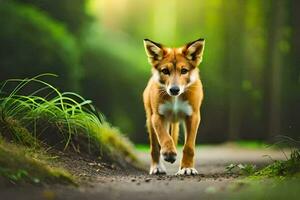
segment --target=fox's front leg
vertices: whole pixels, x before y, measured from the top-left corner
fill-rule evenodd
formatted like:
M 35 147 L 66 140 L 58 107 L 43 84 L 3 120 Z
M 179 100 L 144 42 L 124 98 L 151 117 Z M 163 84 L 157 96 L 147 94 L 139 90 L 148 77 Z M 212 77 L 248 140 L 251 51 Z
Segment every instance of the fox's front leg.
M 151 119 L 152 121 L 152 125 L 154 129 L 158 139 L 161 149 L 160 151 L 165 161 L 172 163 L 174 163 L 176 159 L 177 154 L 174 142 L 167 130 L 166 122 L 163 116 L 161 116 L 157 114 L 153 114 Z
M 176 175 L 193 175 L 198 174 L 197 170 L 194 167 L 195 144 L 197 132 L 199 126 L 200 120 L 200 112 L 196 112 L 198 113 L 194 113 L 190 116 L 185 119 L 186 134 L 185 138 L 185 142 L 183 150 L 183 156 L 181 162 L 180 168 Z
M 157 136 L 153 128 L 151 120 L 151 115 L 147 117 L 147 126 L 149 134 L 150 144 L 151 160 L 151 164 L 149 174 L 153 175 L 166 174 L 166 170 L 164 165 L 163 164 L 160 159 L 160 146 L 158 141 Z

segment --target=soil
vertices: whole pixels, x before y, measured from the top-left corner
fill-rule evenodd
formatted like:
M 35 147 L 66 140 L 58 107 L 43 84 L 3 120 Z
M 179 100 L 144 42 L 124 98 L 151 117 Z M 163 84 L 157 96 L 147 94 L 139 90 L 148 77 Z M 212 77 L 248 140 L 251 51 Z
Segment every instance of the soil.
M 65 200 L 100 199 L 164 199 L 168 198 L 177 199 L 217 199 L 224 198 L 228 190 L 238 190 L 242 185 L 235 184 L 235 188 L 231 184 L 241 177 L 238 173 L 227 173 L 225 167 L 232 163 L 248 163 L 255 164 L 259 167 L 271 162 L 270 156 L 273 159 L 285 159 L 284 154 L 280 151 L 269 149 L 250 149 L 227 145 L 223 146 L 210 146 L 197 148 L 196 157 L 196 168 L 200 174 L 193 176 L 174 176 L 178 169 L 180 152 L 176 162 L 172 164 L 164 163 L 167 169 L 168 175 L 153 176 L 142 170 L 131 167 L 124 169 L 117 165 L 100 162 L 95 159 L 73 153 L 51 152 L 58 157 L 56 165 L 64 167 L 79 178 L 79 186 L 53 185 L 21 185 L 4 184 L 0 182 L 0 200 L 12 199 L 33 200 L 48 199 L 46 200 L 59 199 Z M 150 162 L 149 152 L 137 152 L 140 159 L 147 164 Z M 182 151 L 179 148 L 178 152 Z

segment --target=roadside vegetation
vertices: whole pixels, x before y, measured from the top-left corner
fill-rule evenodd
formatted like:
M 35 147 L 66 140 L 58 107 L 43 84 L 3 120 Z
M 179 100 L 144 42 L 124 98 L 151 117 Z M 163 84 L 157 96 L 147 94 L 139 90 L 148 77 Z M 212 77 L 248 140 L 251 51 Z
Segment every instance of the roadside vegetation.
M 272 160 L 270 164 L 260 169 L 254 165 L 250 164 L 231 164 L 226 167 L 226 171 L 229 173 L 236 172 L 240 173 L 242 175 L 247 175 L 249 179 L 259 179 L 263 178 L 282 177 L 280 178 L 287 177 L 300 176 L 300 141 L 284 136 L 285 137 L 281 137 L 280 141 L 271 146 L 277 148 L 290 148 L 290 155 L 286 155 L 283 150 L 282 152 L 285 156 L 286 160 L 273 160 L 272 157 L 268 158 Z
M 55 180 L 73 182 L 74 177 L 64 170 L 60 170 L 55 168 L 51 168 L 47 162 L 39 156 L 33 156 L 50 149 L 56 149 L 62 151 L 75 152 L 81 155 L 87 155 L 96 159 L 102 162 L 112 163 L 120 167 L 131 166 L 139 167 L 141 165 L 135 155 L 133 146 L 129 140 L 124 136 L 120 132 L 117 128 L 112 127 L 104 118 L 93 106 L 91 101 L 85 99 L 76 93 L 68 92 L 60 92 L 57 88 L 42 80 L 54 76 L 53 74 L 43 74 L 33 78 L 25 79 L 11 79 L 4 82 L 0 90 L 0 160 L 0 175 L 12 181 L 28 180 L 32 182 L 38 182 L 42 180 Z
M 228 173 L 238 173 L 245 177 L 235 182 L 232 186 L 233 191 L 240 191 L 238 192 L 229 192 L 231 200 L 232 199 L 299 199 L 300 175 L 300 141 L 288 137 L 284 137 L 274 146 L 278 146 L 275 148 L 281 148 L 281 147 L 290 149 L 290 155 L 286 155 L 283 150 L 282 152 L 286 158 L 285 160 L 272 160 L 272 162 L 262 168 L 258 168 L 257 166 L 250 164 L 231 164 L 225 168 Z M 249 194 L 251 194 L 251 198 L 249 198 Z

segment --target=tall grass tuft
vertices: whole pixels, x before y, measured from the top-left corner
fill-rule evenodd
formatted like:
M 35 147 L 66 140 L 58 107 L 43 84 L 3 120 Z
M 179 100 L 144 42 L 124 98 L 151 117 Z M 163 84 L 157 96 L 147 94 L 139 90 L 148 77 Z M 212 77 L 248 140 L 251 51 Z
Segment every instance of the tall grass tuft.
M 101 113 L 97 112 L 93 105 L 91 100 L 87 100 L 75 93 L 71 92 L 62 92 L 42 79 L 57 76 L 52 74 L 42 74 L 32 78 L 20 79 L 9 79 L 2 84 L 0 91 L 0 131 L 4 137 L 19 143 L 36 148 L 45 143 L 52 146 L 64 149 L 72 149 L 91 153 L 94 155 L 117 161 L 124 164 L 124 162 L 138 162 L 133 150 L 133 146 L 128 139 L 123 136 L 118 130 L 107 123 Z M 11 91 L 5 91 L 12 87 Z M 35 88 L 33 91 L 29 88 Z

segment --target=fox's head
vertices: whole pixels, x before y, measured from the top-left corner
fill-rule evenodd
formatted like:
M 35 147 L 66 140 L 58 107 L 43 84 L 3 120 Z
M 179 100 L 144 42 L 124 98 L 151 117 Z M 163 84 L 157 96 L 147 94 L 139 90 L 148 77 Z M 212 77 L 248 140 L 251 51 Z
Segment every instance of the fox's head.
M 199 39 L 195 41 L 189 43 L 181 47 L 177 48 L 168 48 L 161 44 L 152 41 L 148 39 L 144 39 L 144 44 L 147 56 L 149 61 L 152 66 L 152 71 L 154 80 L 158 82 L 166 91 L 170 96 L 178 96 L 184 92 L 190 85 L 198 79 L 199 74 L 197 66 L 201 63 L 205 43 L 204 39 Z

